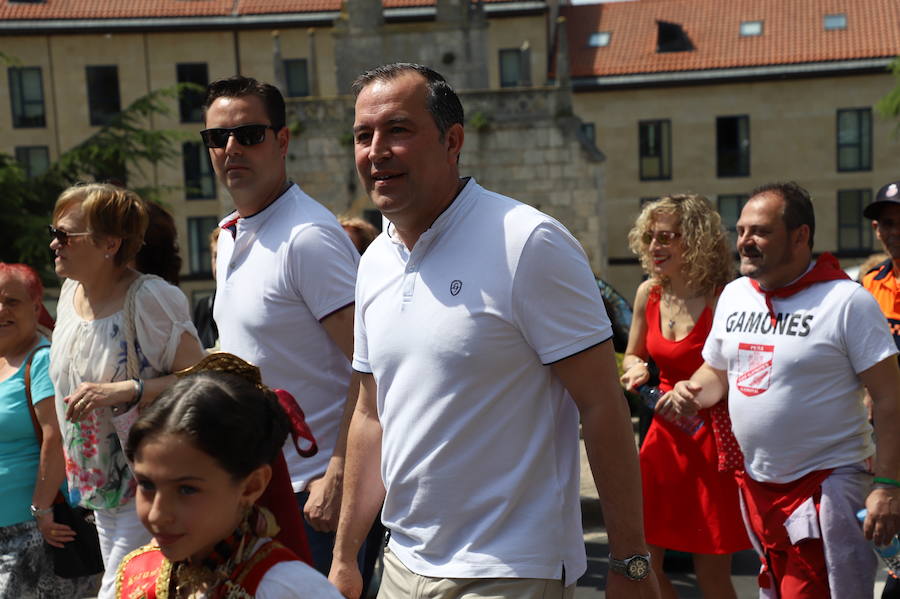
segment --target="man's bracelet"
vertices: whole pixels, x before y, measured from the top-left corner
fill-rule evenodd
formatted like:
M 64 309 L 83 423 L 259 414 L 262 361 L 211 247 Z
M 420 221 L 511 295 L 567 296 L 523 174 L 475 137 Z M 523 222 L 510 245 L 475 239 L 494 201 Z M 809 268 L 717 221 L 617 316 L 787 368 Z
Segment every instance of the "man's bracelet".
M 900 481 L 886 477 L 874 477 L 874 483 L 888 486 L 898 488 L 900 488 Z
M 639 361 L 632 362 L 626 369 L 626 371 L 636 366 L 641 365 L 645 367 L 648 367 L 648 363 L 644 361 Z

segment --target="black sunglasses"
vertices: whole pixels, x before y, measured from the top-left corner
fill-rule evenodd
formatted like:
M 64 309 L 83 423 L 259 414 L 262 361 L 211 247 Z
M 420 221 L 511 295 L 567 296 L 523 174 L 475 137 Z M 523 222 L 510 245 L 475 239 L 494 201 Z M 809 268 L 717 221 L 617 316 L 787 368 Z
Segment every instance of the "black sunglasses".
M 51 225 L 47 225 L 48 230 L 52 239 L 56 239 L 61 246 L 64 246 L 68 244 L 71 237 L 78 237 L 92 235 L 88 232 L 72 233 L 58 229 Z
M 230 128 L 216 128 L 206 129 L 200 132 L 202 138 L 205 144 L 209 148 L 221 148 L 226 146 L 229 137 L 233 135 L 238 143 L 243 146 L 249 146 L 256 145 L 264 141 L 267 129 L 279 130 L 270 125 L 251 124 Z

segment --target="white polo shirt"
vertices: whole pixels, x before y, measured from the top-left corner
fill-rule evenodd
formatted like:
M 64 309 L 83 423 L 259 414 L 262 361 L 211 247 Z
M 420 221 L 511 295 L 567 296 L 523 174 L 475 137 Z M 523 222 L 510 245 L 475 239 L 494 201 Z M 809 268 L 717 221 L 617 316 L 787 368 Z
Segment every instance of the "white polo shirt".
M 777 321 L 772 324 L 764 298 L 744 276 L 726 286 L 718 301 L 713 324 L 703 350 L 703 358 L 714 368 L 727 371 L 729 386 L 729 407 L 734 433 L 744 454 L 746 470 L 755 481 L 779 483 L 791 482 L 813 471 L 858 463 L 875 453 L 871 430 L 862 398 L 863 389 L 858 374 L 897 352 L 883 316 L 873 297 L 854 281 L 841 280 L 816 283 L 789 297 L 772 299 Z
M 218 236 L 217 289 L 213 314 L 220 333 L 221 350 L 235 354 L 260 367 L 263 381 L 269 387 L 286 389 L 297 399 L 317 440 L 319 451 L 313 458 L 300 458 L 289 439 L 285 447 L 285 454 L 295 493 L 304 490 L 309 480 L 322 475 L 334 450 L 351 374 L 350 363 L 320 324 L 321 319 L 353 302 L 358 252 L 331 212 L 293 184 L 284 194 L 262 211 L 250 217 L 237 219 L 235 238 L 227 228 Z M 234 213 L 222 220 L 221 225 L 234 221 L 238 214 Z
M 377 385 L 377 407 L 383 430 L 381 467 L 387 493 L 382 519 L 391 531 L 391 549 L 408 568 L 423 575 L 442 577 L 499 577 L 560 579 L 564 566 L 567 585 L 572 583 L 586 570 L 579 497 L 578 409 L 548 365 L 611 338 L 612 332 L 598 288 L 581 246 L 557 221 L 521 203 L 485 190 L 470 179 L 458 197 L 419 239 L 410 253 L 390 231 L 372 243 L 362 260 L 357 285 L 354 369 L 373 374 Z

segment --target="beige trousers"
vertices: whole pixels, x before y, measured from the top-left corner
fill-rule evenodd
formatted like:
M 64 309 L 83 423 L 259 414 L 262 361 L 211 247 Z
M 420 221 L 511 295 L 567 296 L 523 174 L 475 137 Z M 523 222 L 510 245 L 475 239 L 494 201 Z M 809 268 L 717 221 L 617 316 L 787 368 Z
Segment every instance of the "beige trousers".
M 405 567 L 395 555 L 386 548 L 384 552 L 384 568 L 377 599 L 570 599 L 574 598 L 575 584 L 564 588 L 562 580 L 526 578 L 436 578 L 415 574 Z

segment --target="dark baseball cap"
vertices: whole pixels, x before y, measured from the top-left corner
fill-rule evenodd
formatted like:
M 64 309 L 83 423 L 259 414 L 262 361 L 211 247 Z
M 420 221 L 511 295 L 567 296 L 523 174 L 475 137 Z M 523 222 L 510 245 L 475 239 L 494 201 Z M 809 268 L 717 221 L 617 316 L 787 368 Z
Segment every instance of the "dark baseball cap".
M 890 204 L 900 204 L 900 180 L 898 180 L 883 186 L 877 193 L 874 201 L 865 208 L 863 213 L 866 218 L 877 220 L 882 208 Z

